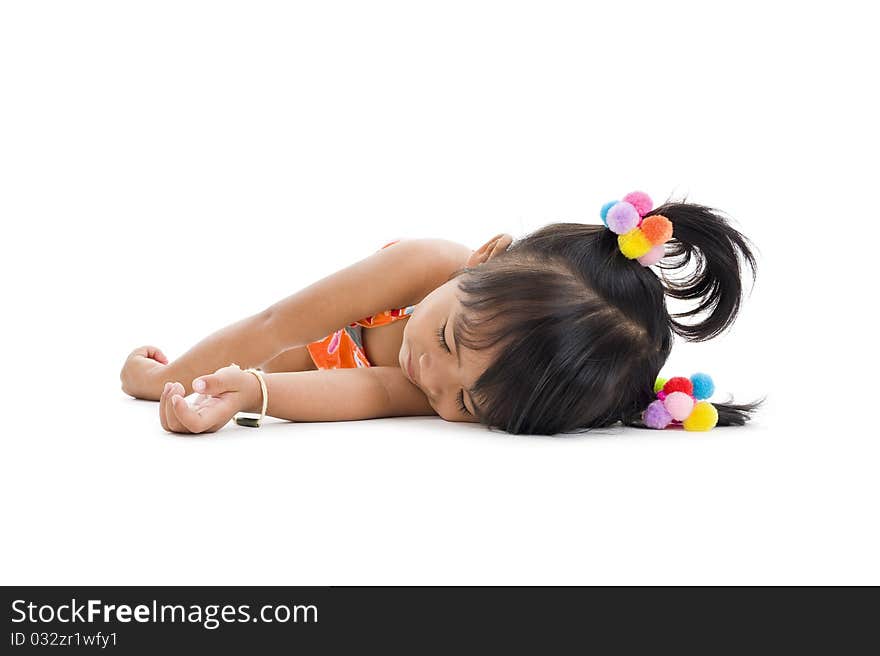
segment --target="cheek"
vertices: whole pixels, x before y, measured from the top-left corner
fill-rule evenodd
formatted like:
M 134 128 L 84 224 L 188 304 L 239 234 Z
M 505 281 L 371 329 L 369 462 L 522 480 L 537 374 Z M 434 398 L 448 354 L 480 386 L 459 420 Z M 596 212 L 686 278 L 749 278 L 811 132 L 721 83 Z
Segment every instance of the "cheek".
M 406 320 L 403 331 L 403 340 L 409 342 L 422 332 L 422 325 L 424 322 L 422 317 L 416 317 L 414 314 L 410 319 Z

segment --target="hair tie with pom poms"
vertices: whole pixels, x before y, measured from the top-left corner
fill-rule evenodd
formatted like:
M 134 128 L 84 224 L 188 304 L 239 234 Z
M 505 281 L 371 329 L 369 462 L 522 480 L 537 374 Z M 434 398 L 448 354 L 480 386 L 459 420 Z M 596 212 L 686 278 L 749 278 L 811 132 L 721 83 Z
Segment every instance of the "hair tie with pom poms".
M 702 373 L 695 373 L 690 378 L 676 377 L 668 379 L 658 378 L 653 389 L 658 398 L 650 404 L 641 415 L 644 423 L 648 428 L 663 429 L 671 425 L 680 425 L 687 431 L 707 431 L 715 427 L 718 421 L 718 410 L 707 400 L 714 392 L 714 383 L 709 375 Z
M 604 224 L 618 236 L 618 247 L 627 259 L 635 259 L 644 267 L 656 264 L 665 254 L 664 244 L 672 237 L 673 227 L 670 219 L 658 214 L 645 218 L 646 214 L 652 210 L 653 202 L 645 192 L 635 191 L 628 194 L 620 201 L 612 201 L 602 206 L 600 214 Z

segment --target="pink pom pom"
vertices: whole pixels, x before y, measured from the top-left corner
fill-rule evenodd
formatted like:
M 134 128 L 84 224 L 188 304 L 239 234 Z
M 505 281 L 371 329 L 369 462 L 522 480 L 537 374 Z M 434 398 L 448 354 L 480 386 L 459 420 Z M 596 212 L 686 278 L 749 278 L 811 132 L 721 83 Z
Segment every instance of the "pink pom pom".
M 663 403 L 666 409 L 673 418 L 678 421 L 684 421 L 692 412 L 694 405 L 694 399 L 689 395 L 683 392 L 676 391 L 668 394 Z
M 644 411 L 642 417 L 643 421 L 647 427 L 657 429 L 665 429 L 672 421 L 672 417 L 665 407 L 662 401 L 657 400 L 651 403 Z
M 659 245 L 654 247 L 646 254 L 636 259 L 644 267 L 650 266 L 655 264 L 663 258 L 665 254 L 665 245 Z
M 622 201 L 617 203 L 607 211 L 606 220 L 608 228 L 618 235 L 627 233 L 639 225 L 640 219 L 638 212 L 634 206 L 627 202 Z
M 635 191 L 626 195 L 622 200 L 634 206 L 640 217 L 644 217 L 652 209 L 653 205 L 652 199 L 645 192 Z

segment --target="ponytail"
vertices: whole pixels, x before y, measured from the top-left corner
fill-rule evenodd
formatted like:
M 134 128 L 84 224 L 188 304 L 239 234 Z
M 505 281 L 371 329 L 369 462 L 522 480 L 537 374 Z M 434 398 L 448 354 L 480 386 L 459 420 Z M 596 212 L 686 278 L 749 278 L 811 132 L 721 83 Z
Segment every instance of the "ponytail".
M 691 341 L 705 341 L 720 334 L 735 321 L 744 289 L 740 277 L 746 267 L 754 280 L 756 265 L 750 242 L 713 209 L 695 204 L 671 201 L 651 211 L 649 197 L 639 193 L 626 196 L 636 204 L 611 212 L 617 201 L 605 205 L 601 214 L 604 224 L 550 223 L 513 242 L 505 252 L 478 265 L 457 271 L 459 300 L 462 306 L 453 326 L 456 343 L 467 349 L 491 351 L 491 362 L 469 391 L 483 410 L 480 422 L 516 434 L 554 435 L 613 425 L 618 422 L 644 427 L 643 411 L 658 398 L 653 386 L 671 351 L 675 333 Z M 760 403 L 713 403 L 719 426 L 743 425 Z M 657 220 L 628 239 L 635 230 L 630 224 L 652 215 L 663 215 L 673 224 L 671 239 Z M 690 302 L 683 312 L 670 315 L 669 297 Z M 665 244 L 651 258 L 644 255 Z
M 756 275 L 756 262 L 747 238 L 731 226 L 717 211 L 703 205 L 679 202 L 668 202 L 650 212 L 646 216 L 657 214 L 667 217 L 674 226 L 673 238 L 667 243 L 666 255 L 657 265 L 661 271 L 661 281 L 667 294 L 674 298 L 698 302 L 695 306 L 685 311 L 670 315 L 670 326 L 675 333 L 690 341 L 704 341 L 717 336 L 732 324 L 739 311 L 743 290 L 741 278 L 742 268 L 740 260 L 749 268 L 753 283 Z M 695 317 L 703 317 L 697 321 L 678 321 Z
M 760 399 L 755 401 L 742 404 L 722 403 L 712 402 L 718 413 L 718 426 L 743 426 L 747 421 L 751 419 L 751 414 L 762 405 L 764 399 Z

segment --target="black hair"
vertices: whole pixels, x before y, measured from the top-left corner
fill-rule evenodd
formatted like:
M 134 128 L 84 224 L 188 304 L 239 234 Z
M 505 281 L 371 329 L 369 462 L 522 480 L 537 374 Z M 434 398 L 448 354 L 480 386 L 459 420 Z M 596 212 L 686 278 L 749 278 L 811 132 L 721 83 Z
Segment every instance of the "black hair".
M 478 266 L 462 268 L 450 277 L 458 278 L 464 312 L 458 314 L 454 327 L 456 343 L 470 349 L 497 348 L 500 354 L 476 382 L 470 393 L 483 410 L 480 422 L 513 434 L 551 434 L 577 432 L 616 424 L 641 425 L 641 413 L 654 398 L 653 385 L 671 350 L 674 333 L 690 341 L 703 341 L 719 335 L 732 324 L 741 306 L 743 267 L 749 268 L 753 282 L 757 265 L 748 241 L 717 210 L 693 203 L 668 202 L 647 214 L 662 214 L 673 223 L 674 233 L 658 266 L 660 275 L 621 254 L 616 235 L 603 225 L 555 222 L 514 241 L 507 251 Z M 743 425 L 758 402 L 741 405 L 714 403 L 719 413 L 719 425 Z M 669 314 L 665 295 L 694 304 L 678 314 Z

